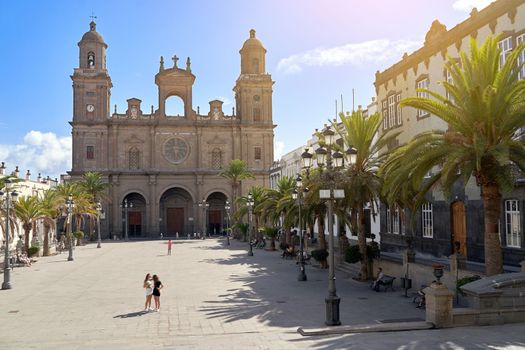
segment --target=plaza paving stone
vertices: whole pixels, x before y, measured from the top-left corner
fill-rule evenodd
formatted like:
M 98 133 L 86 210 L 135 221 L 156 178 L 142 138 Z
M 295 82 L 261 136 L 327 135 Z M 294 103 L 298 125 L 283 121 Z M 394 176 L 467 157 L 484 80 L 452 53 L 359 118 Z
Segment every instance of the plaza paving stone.
M 525 349 L 524 324 L 488 327 L 339 335 L 335 336 L 305 337 L 297 333 L 297 327 L 322 327 L 324 320 L 324 298 L 327 293 L 327 271 L 307 265 L 308 282 L 297 282 L 298 268 L 294 261 L 281 259 L 278 252 L 255 250 L 253 257 L 246 257 L 246 244 L 233 240 L 229 248 L 223 239 L 174 241 L 172 256 L 167 256 L 167 241 L 105 242 L 100 250 L 93 244 L 75 248 L 75 262 L 67 262 L 67 253 L 39 259 L 32 267 L 16 268 L 12 274 L 13 290 L 0 291 L 0 349 L 311 349 Z M 344 325 L 375 323 L 404 319 L 423 320 L 425 312 L 415 308 L 411 301 L 402 297 L 402 291 L 375 293 L 366 284 L 339 277 L 337 281 L 338 294 L 341 298 L 341 320 Z M 164 285 L 161 312 L 143 312 L 144 297 L 143 278 L 147 272 L 158 274 Z

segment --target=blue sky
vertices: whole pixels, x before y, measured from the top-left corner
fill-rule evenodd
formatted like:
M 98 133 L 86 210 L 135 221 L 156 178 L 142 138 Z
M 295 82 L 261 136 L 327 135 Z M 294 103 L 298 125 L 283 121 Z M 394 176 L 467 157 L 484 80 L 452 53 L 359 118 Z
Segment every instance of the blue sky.
M 208 101 L 218 98 L 225 101 L 225 111 L 231 111 L 233 99 L 232 89 L 240 69 L 239 50 L 253 27 L 268 51 L 266 66 L 275 81 L 273 112 L 275 128 L 276 155 L 293 149 L 305 143 L 314 129 L 323 125 L 335 112 L 335 100 L 343 94 L 346 110 L 351 106 L 352 89 L 355 89 L 356 104 L 366 105 L 375 94 L 373 83 L 376 70 L 383 70 L 401 58 L 404 51 L 411 52 L 420 45 L 433 20 L 438 19 L 450 28 L 465 19 L 473 5 L 480 9 L 491 0 L 378 0 L 374 1 L 340 0 L 309 0 L 143 1 L 56 1 L 2 0 L 0 15 L 0 73 L 2 84 L 0 96 L 0 161 L 5 161 L 9 171 L 16 166 L 54 177 L 68 170 L 71 162 L 70 129 L 68 122 L 72 117 L 72 92 L 70 76 L 78 63 L 78 41 L 88 29 L 92 11 L 97 17 L 97 29 L 109 46 L 107 53 L 107 66 L 113 82 L 111 105 L 117 104 L 119 111 L 124 111 L 127 98 L 136 97 L 143 101 L 143 109 L 148 111 L 151 105 L 157 106 L 157 93 L 153 78 L 158 70 L 159 57 L 163 54 L 169 67 L 172 61 L 167 58 L 175 54 L 182 58 L 191 57 L 193 73 L 197 76 L 193 91 L 194 110 L 200 105 L 201 113 L 208 110 Z

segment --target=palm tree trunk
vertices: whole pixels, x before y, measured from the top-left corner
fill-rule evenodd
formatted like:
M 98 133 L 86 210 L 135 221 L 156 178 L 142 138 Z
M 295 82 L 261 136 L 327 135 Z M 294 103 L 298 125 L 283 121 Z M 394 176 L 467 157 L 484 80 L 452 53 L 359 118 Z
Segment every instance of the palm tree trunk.
M 484 236 L 485 260 L 485 272 L 487 276 L 490 276 L 503 273 L 503 265 L 501 245 L 498 229 L 498 223 L 501 211 L 501 195 L 498 186 L 489 184 L 490 185 L 482 185 L 482 193 L 484 213 L 484 227 L 485 231 Z
M 26 254 L 29 255 L 29 237 L 31 229 L 31 225 L 25 224 L 23 225 L 24 231 L 24 242 Z
M 357 207 L 358 215 L 358 241 L 359 249 L 361 256 L 361 280 L 368 280 L 370 275 L 369 266 L 369 261 L 367 253 L 366 232 L 366 223 L 364 213 L 364 209 L 362 203 L 359 203 Z
M 232 195 L 231 204 L 232 212 L 231 217 L 233 220 L 236 216 L 235 215 L 237 211 L 237 205 L 236 201 L 237 195 L 237 184 L 234 182 L 232 182 Z M 237 221 L 236 221 L 230 225 L 235 228 L 233 230 L 232 234 L 235 238 L 239 239 L 239 232 L 238 228 L 236 228 Z
M 45 223 L 44 225 L 44 229 L 43 248 L 43 256 L 49 256 L 49 237 L 50 225 Z

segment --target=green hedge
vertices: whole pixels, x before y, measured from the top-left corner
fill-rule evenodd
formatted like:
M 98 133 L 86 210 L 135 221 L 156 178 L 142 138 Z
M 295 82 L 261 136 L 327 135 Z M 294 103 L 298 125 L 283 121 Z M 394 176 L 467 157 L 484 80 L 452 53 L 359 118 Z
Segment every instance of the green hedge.
M 465 295 L 461 288 L 463 286 L 467 284 L 475 281 L 481 279 L 481 277 L 477 275 L 472 276 L 464 277 L 462 278 L 457 280 L 456 288 L 457 292 L 461 294 L 461 295 Z
M 28 256 L 31 257 L 37 255 L 38 255 L 39 251 L 40 251 L 40 247 L 38 246 L 31 246 L 28 250 Z
M 73 233 L 73 237 L 75 237 L 77 239 L 82 239 L 84 237 L 84 233 L 81 231 L 77 231 Z
M 346 249 L 345 254 L 345 262 L 353 264 L 359 262 L 361 259 L 361 254 L 359 250 L 359 245 L 352 245 Z M 374 258 L 378 258 L 380 255 L 380 250 L 377 242 L 372 242 L 367 245 L 367 253 L 369 261 L 373 260 Z
M 326 261 L 328 256 L 328 251 L 324 249 L 316 249 L 311 252 L 311 255 L 316 261 L 321 262 Z

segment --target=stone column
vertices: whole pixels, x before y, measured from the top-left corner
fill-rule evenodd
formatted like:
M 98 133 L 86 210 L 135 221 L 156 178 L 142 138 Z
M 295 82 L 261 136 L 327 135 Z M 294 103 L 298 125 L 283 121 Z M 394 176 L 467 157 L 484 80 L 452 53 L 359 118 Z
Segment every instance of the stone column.
M 434 324 L 436 328 L 452 327 L 453 323 L 452 312 L 453 306 L 453 293 L 443 284 L 432 283 L 431 286 L 424 289 L 426 304 L 426 321 Z

